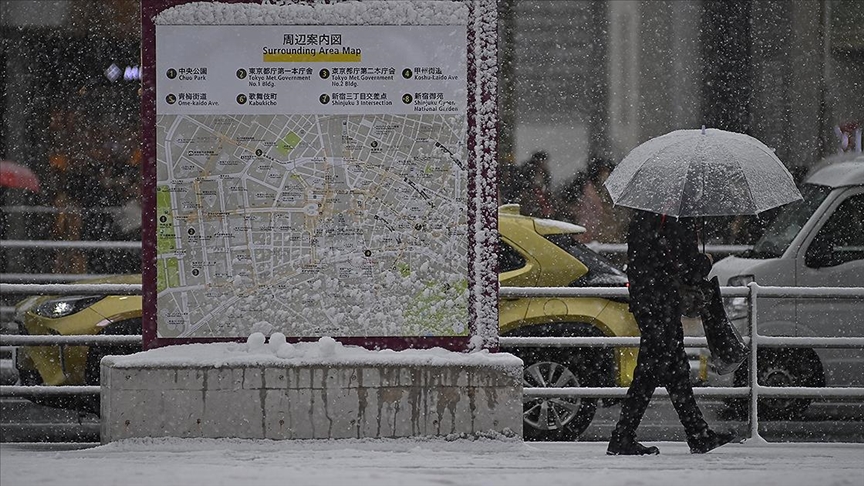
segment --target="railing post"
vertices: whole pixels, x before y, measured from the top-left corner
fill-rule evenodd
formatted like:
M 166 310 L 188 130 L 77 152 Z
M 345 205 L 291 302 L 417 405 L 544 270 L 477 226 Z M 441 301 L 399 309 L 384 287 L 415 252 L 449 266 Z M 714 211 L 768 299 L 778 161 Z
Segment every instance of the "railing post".
M 750 437 L 748 440 L 759 442 L 765 442 L 759 434 L 758 427 L 758 398 L 760 386 L 758 382 L 758 359 L 757 361 L 758 342 L 757 307 L 758 283 L 752 282 L 747 285 L 749 290 L 748 297 L 748 306 L 750 326 L 750 351 L 749 380 L 751 392 L 750 397 Z

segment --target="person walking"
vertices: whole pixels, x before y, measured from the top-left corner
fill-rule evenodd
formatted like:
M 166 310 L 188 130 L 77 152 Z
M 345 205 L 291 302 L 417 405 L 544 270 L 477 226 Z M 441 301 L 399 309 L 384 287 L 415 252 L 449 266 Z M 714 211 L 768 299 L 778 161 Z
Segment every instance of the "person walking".
M 609 160 L 594 157 L 588 165 L 583 184 L 580 189 L 580 195 L 575 200 L 573 211 L 573 222 L 585 227 L 586 231 L 576 236 L 579 241 L 586 244 L 591 242 L 610 243 L 622 243 L 627 224 L 626 209 L 614 206 L 610 196 L 602 185 L 615 167 Z
M 553 216 L 556 205 L 550 189 L 551 181 L 551 174 L 548 164 L 549 154 L 544 151 L 537 151 L 532 154 L 531 158 L 520 166 L 521 178 L 521 185 L 518 189 L 517 200 L 522 209 L 522 214 L 536 217 L 549 218 Z
M 734 434 L 714 431 L 708 426 L 695 399 L 690 381 L 690 369 L 683 343 L 681 286 L 694 284 L 705 277 L 711 269 L 711 262 L 708 256 L 699 252 L 696 225 L 692 218 L 678 218 L 641 210 L 634 210 L 627 232 L 630 305 L 640 331 L 640 348 L 633 380 L 624 399 L 620 415 L 607 449 L 608 455 L 636 455 L 659 454 L 658 447 L 641 445 L 636 439 L 636 431 L 657 386 L 664 386 L 668 391 L 673 405 L 684 428 L 691 453 L 705 453 L 733 440 Z

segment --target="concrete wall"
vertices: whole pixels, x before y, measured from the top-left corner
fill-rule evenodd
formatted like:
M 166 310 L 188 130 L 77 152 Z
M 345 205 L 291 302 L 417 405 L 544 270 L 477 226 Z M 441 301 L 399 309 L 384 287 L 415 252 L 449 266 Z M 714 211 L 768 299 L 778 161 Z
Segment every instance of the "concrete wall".
M 118 357 L 108 356 L 102 362 L 101 426 L 103 442 L 143 437 L 284 439 L 339 438 L 384 438 L 497 433 L 522 436 L 522 363 L 515 357 L 502 367 L 500 360 L 494 365 L 356 364 L 308 365 L 285 363 L 263 365 L 255 363 L 221 366 L 117 365 Z

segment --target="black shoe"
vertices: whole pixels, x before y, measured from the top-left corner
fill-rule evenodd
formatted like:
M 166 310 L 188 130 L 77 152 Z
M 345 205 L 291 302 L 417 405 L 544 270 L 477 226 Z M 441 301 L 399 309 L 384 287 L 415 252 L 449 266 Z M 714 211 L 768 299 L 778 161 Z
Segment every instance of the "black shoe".
M 701 436 L 688 439 L 691 454 L 703 454 L 735 440 L 737 436 L 732 432 L 714 432 L 709 430 Z
M 656 455 L 660 453 L 659 449 L 654 446 L 645 446 L 635 440 L 635 438 L 628 436 L 621 436 L 614 432 L 607 449 L 607 455 Z

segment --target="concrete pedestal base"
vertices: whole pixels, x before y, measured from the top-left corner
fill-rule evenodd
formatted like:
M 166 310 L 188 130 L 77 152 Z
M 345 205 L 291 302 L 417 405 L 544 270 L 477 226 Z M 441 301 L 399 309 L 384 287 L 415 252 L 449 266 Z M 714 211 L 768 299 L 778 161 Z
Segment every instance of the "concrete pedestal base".
M 230 360 L 172 359 L 148 359 L 148 352 L 165 354 L 164 348 L 128 356 L 109 356 L 102 360 L 101 429 L 103 442 L 142 437 L 285 439 L 338 438 L 385 438 L 497 433 L 522 436 L 522 361 L 508 354 L 487 354 L 482 360 L 460 353 L 452 353 L 456 358 L 451 362 L 436 355 L 435 359 L 416 359 L 423 351 L 414 351 L 411 359 L 396 360 L 389 364 L 381 359 L 296 360 L 262 359 L 258 356 L 236 357 Z

